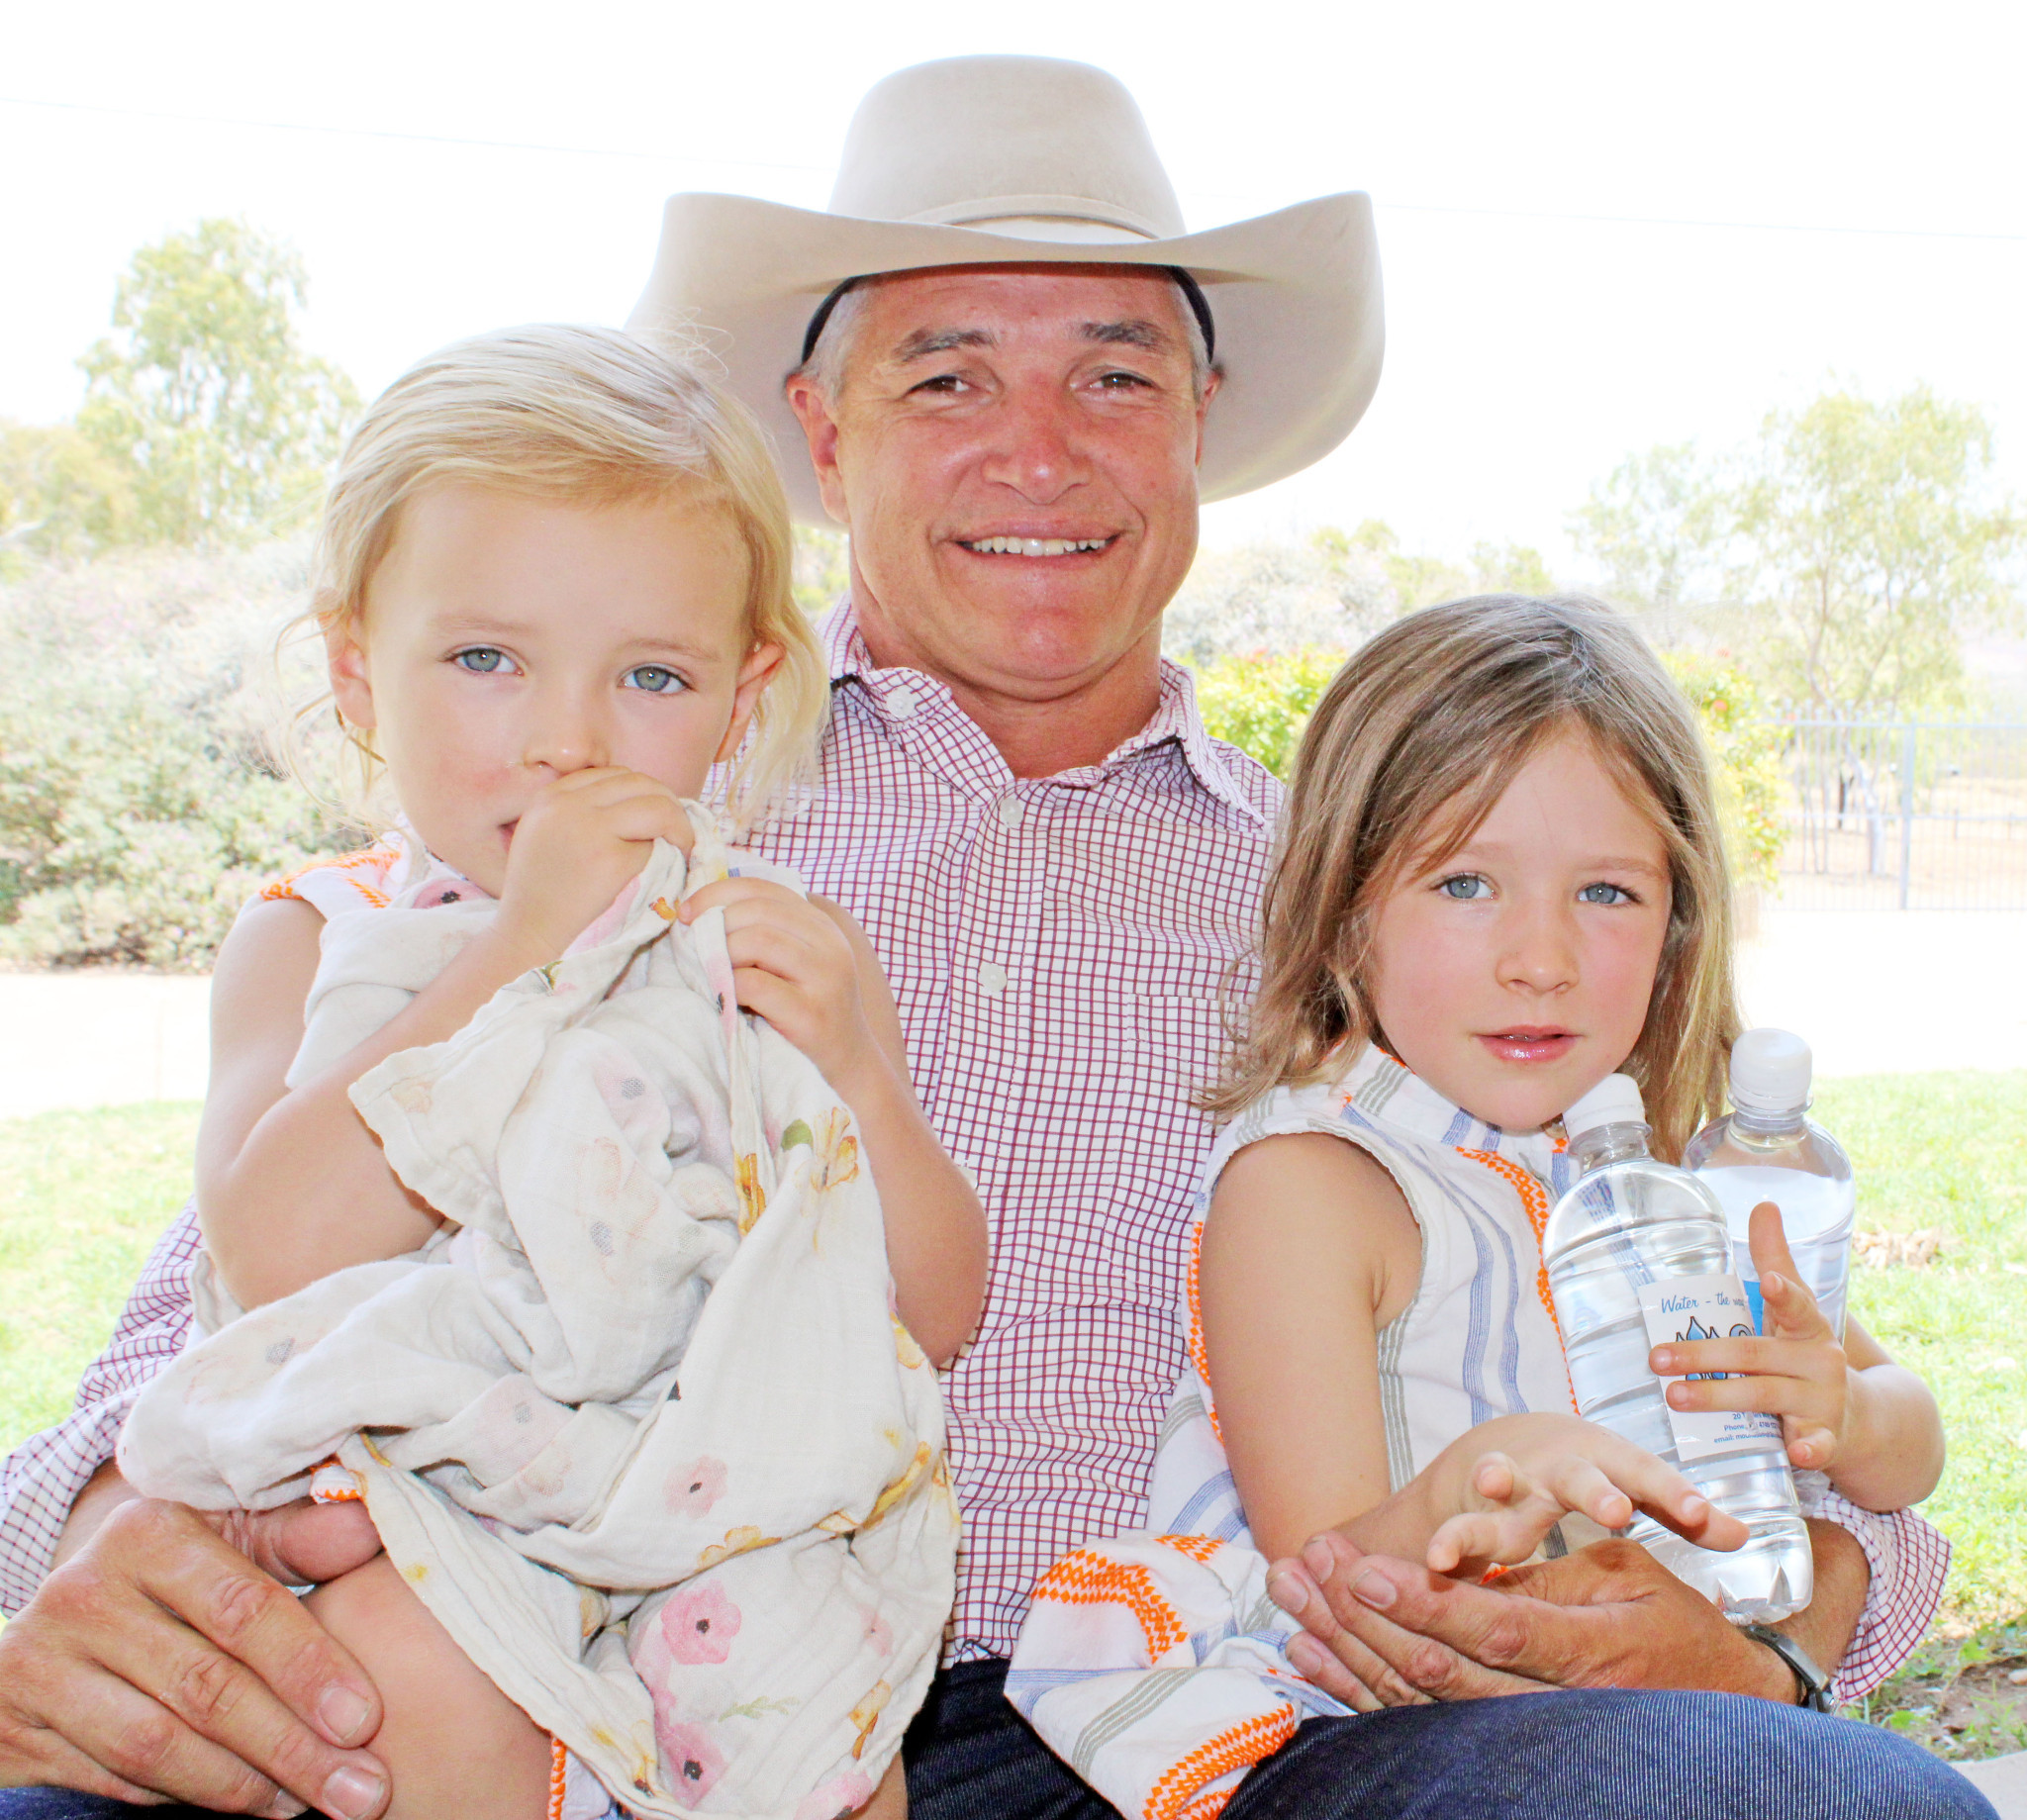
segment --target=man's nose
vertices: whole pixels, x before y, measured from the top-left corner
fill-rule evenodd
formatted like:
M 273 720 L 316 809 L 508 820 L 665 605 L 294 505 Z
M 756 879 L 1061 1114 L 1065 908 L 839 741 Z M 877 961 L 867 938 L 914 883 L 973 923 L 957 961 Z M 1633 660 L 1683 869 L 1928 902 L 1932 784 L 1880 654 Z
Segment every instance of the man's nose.
M 585 691 L 559 689 L 541 692 L 534 703 L 524 748 L 523 763 L 531 768 L 544 768 L 558 776 L 610 763 L 611 744 L 604 715 Z
M 1539 994 L 1554 994 L 1578 984 L 1580 973 L 1575 919 L 1568 906 L 1545 904 L 1518 905 L 1506 919 L 1498 967 L 1499 984 L 1517 986 Z
M 1037 385 L 1011 389 L 996 416 L 992 450 L 983 466 L 984 479 L 1009 486 L 1035 505 L 1051 505 L 1087 477 L 1087 463 L 1080 448 L 1076 404 L 1059 385 Z

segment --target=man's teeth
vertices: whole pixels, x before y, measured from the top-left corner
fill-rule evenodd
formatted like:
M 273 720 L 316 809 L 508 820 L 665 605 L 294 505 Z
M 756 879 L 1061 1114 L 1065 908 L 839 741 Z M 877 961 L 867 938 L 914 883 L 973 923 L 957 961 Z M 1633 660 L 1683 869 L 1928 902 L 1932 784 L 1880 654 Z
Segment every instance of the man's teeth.
M 968 542 L 965 546 L 979 553 L 1010 554 L 1033 557 L 1054 556 L 1103 548 L 1110 539 L 1104 538 L 1076 539 L 994 537 Z

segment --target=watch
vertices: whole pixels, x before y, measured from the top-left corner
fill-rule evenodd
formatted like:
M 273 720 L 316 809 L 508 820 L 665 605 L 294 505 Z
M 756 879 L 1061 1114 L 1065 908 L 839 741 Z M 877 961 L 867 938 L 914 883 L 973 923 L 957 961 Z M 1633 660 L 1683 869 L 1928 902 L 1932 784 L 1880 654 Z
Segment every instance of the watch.
M 1752 1622 L 1741 1626 L 1743 1633 L 1766 1645 L 1785 1661 L 1794 1676 L 1797 1685 L 1796 1704 L 1821 1712 L 1835 1711 L 1830 1693 L 1831 1679 L 1799 1644 L 1787 1635 L 1762 1623 Z

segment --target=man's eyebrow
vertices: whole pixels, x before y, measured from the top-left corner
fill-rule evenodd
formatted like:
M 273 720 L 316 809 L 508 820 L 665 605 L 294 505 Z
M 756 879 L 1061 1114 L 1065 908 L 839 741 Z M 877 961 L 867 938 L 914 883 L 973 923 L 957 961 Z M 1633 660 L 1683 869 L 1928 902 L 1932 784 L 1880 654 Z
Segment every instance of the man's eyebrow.
M 990 347 L 996 344 L 996 337 L 987 330 L 952 328 L 940 330 L 917 330 L 905 338 L 894 350 L 893 358 L 904 364 L 960 347 Z
M 1081 325 L 1080 332 L 1084 339 L 1098 343 L 1130 345 L 1154 351 L 1167 351 L 1175 345 L 1173 336 L 1156 323 L 1145 319 L 1125 319 L 1111 322 L 1088 322 Z

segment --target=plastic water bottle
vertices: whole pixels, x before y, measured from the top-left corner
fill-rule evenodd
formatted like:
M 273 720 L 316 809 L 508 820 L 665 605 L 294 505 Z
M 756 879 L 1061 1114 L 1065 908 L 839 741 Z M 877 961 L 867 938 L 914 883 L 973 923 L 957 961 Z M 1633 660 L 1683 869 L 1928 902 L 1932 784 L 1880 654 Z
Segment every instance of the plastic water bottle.
M 1757 1270 L 1749 1249 L 1748 1224 L 1752 1208 L 1764 1200 L 1777 1202 L 1795 1266 L 1840 1340 L 1844 1332 L 1851 1244 L 1855 1217 L 1855 1185 L 1849 1160 L 1833 1138 L 1807 1118 L 1812 1072 L 1810 1047 L 1798 1036 L 1770 1027 L 1746 1031 L 1733 1045 L 1730 1066 L 1732 1112 L 1707 1124 L 1688 1145 L 1683 1162 L 1709 1186 L 1726 1214 L 1736 1268 L 1751 1300 L 1756 1327 L 1764 1328 Z
M 1704 1551 L 1637 1512 L 1629 1534 L 1681 1579 L 1716 1602 L 1735 1622 L 1775 1621 L 1806 1606 L 1812 1594 L 1812 1558 L 1777 1417 L 1750 1411 L 1675 1411 L 1647 1361 L 1653 1345 L 1752 1333 L 1748 1299 L 1735 1270 L 1724 1216 L 1711 1191 L 1695 1176 L 1651 1158 L 1638 1084 L 1614 1074 L 1563 1114 L 1570 1150 L 1585 1173 L 1551 1210 L 1542 1248 L 1579 1412 L 1675 1466 L 1714 1504 L 1748 1525 L 1749 1541 L 1737 1552 Z

